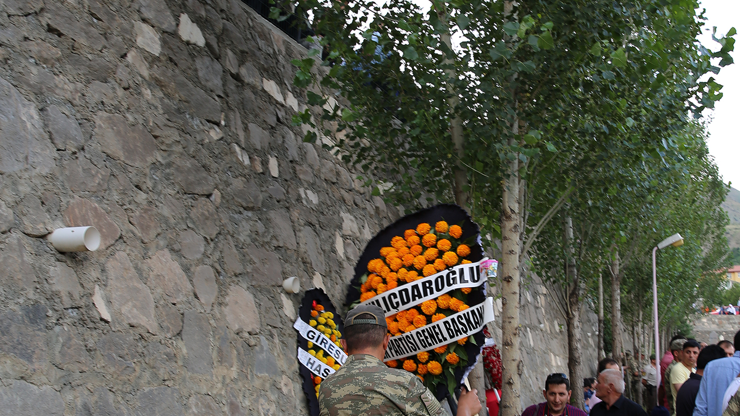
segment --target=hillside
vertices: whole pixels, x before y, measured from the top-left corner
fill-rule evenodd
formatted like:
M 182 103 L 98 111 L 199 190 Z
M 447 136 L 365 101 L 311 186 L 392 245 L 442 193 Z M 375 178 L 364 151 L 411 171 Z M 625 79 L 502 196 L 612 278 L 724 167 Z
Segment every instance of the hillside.
M 740 247 L 740 191 L 734 188 L 730 188 L 730 190 L 725 201 L 721 205 L 729 215 L 730 223 L 727 227 L 727 236 L 730 249 L 731 248 Z

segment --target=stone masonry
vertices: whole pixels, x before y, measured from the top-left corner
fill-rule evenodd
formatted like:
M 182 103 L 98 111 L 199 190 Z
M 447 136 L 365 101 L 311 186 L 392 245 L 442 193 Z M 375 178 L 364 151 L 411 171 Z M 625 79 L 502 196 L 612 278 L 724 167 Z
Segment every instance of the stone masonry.
M 728 340 L 734 343 L 734 337 L 740 328 L 740 315 L 701 315 L 696 318 L 693 323 L 693 334 L 697 340 L 706 342 L 710 344 L 715 344 L 722 340 Z
M 358 255 L 375 232 L 399 217 L 398 210 L 371 196 L 353 171 L 321 146 L 302 142 L 303 131 L 291 124 L 291 116 L 304 107 L 306 93 L 293 87 L 291 59 L 303 58 L 307 51 L 235 0 L 2 0 L 0 8 L 0 320 L 0 415 L 247 415 L 308 414 L 296 360 L 296 337 L 292 325 L 302 294 L 286 294 L 280 286 L 284 278 L 298 276 L 303 290 L 321 286 L 340 307 Z M 537 281 L 523 296 L 524 405 L 538 400 L 545 372 L 567 370 L 564 325 L 543 285 Z M 43 238 L 58 227 L 93 225 L 103 234 L 99 251 L 60 254 Z M 584 324 L 585 362 L 595 361 L 592 313 Z

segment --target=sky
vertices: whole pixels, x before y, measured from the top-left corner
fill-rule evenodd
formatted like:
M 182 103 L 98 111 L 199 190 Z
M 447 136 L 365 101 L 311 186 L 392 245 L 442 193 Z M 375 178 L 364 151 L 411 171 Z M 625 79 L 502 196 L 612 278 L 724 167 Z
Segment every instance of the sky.
M 735 63 L 722 69 L 716 77 L 717 82 L 723 85 L 723 98 L 715 105 L 715 109 L 704 114 L 712 118 L 708 128 L 710 136 L 708 142 L 710 154 L 714 157 L 720 173 L 726 183 L 731 181 L 733 188 L 740 189 L 740 52 L 740 42 L 736 42 L 735 50 L 732 54 Z M 717 50 L 716 43 L 711 40 L 711 31 L 713 26 L 717 26 L 717 33 L 724 35 L 732 26 L 740 30 L 740 0 L 702 0 L 701 4 L 706 10 L 707 21 L 705 28 L 706 32 L 700 39 L 703 44 L 713 50 Z M 735 39 L 740 39 L 736 34 Z

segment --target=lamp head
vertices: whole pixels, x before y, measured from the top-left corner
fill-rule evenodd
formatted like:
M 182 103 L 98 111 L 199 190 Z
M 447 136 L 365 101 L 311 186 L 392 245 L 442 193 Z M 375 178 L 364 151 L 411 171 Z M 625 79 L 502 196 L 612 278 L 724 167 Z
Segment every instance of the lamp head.
M 658 249 L 662 249 L 670 245 L 676 247 L 683 245 L 684 241 L 683 237 L 679 234 L 678 233 L 669 237 L 662 241 L 657 245 Z

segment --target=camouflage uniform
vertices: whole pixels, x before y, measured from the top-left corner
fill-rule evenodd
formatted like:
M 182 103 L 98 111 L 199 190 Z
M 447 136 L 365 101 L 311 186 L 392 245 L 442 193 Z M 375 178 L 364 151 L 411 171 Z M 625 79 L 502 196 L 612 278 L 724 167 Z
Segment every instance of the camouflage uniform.
M 664 386 L 665 396 L 668 403 L 668 408 L 671 415 L 675 415 L 675 411 L 674 404 L 675 398 L 673 398 L 672 390 L 670 386 L 670 375 L 673 368 L 679 361 L 672 361 L 666 369 L 665 373 L 665 377 L 662 381 Z
M 426 388 L 418 377 L 407 371 L 389 368 L 373 355 L 356 354 L 350 356 L 340 369 L 321 383 L 319 393 L 320 416 L 381 415 L 441 416 L 446 414 L 432 393 Z
M 730 400 L 726 409 L 722 414 L 722 416 L 736 416 L 740 415 L 740 394 L 736 393 Z

